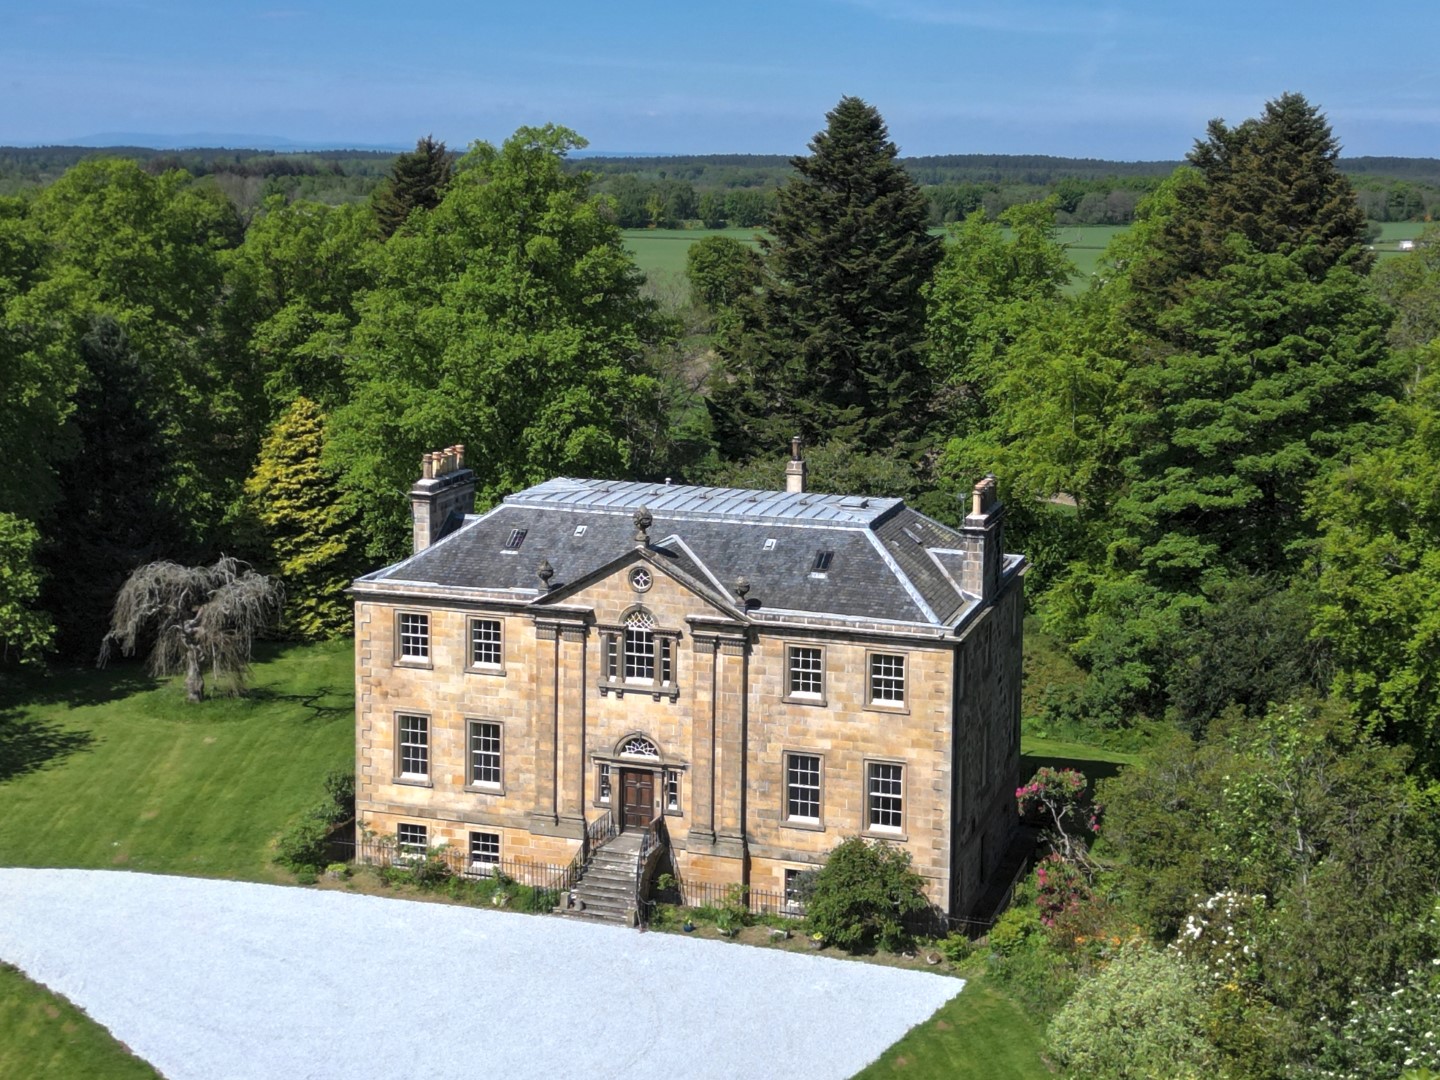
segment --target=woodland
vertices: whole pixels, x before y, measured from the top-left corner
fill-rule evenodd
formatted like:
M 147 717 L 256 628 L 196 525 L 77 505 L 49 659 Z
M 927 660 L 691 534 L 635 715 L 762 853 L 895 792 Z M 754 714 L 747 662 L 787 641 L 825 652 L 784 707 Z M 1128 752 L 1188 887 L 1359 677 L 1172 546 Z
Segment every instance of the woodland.
M 427 136 L 348 198 L 323 201 L 259 168 L 250 177 L 182 156 L 0 159 L 5 181 L 35 169 L 0 205 L 0 670 L 95 658 L 119 587 L 140 564 L 236 557 L 285 583 L 284 636 L 311 641 L 348 634 L 347 581 L 407 551 L 408 490 L 424 450 L 464 442 L 483 508 L 520 487 L 560 474 L 779 488 L 790 436 L 803 435 L 814 488 L 901 496 L 954 524 L 975 479 L 993 472 L 1008 506 L 1007 549 L 1028 554 L 1034 645 L 1052 666 L 1029 728 L 1138 754 L 1138 762 L 1092 791 L 1051 775 L 1025 796 L 1063 839 L 990 937 L 995 976 L 1047 1022 L 1051 1059 L 1072 1076 L 1388 1077 L 1440 1063 L 1440 504 L 1440 230 L 1380 265 L 1366 243 L 1377 209 L 1421 218 L 1434 206 L 1436 177 L 1342 169 L 1336 134 L 1304 97 L 1286 93 L 1240 124 L 1213 121 L 1183 162 L 1153 174 L 1066 176 L 1046 158 L 987 180 L 983 160 L 900 159 L 880 113 L 844 97 L 797 159 L 674 159 L 656 176 L 614 159 L 573 159 L 585 140 L 562 126 L 529 127 L 457 154 Z M 678 184 L 732 222 L 731 195 L 758 194 L 766 233 L 757 248 L 714 234 L 690 247 L 687 296 L 660 295 L 634 264 L 619 236 L 632 194 L 655 222 Z M 1135 196 L 1098 274 L 1079 292 L 1055 229 L 1101 189 Z M 936 211 L 939 188 L 1013 193 Z M 319 159 L 307 178 L 356 179 Z

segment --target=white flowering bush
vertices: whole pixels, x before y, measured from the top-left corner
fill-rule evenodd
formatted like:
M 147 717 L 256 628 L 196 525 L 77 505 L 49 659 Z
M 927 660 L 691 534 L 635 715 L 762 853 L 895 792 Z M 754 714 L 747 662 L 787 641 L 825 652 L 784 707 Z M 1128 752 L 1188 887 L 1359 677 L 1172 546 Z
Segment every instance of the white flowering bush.
M 1218 988 L 1235 990 L 1260 978 L 1260 943 L 1269 929 L 1268 907 L 1264 897 L 1226 889 L 1203 899 L 1187 917 L 1172 947 Z
M 1440 1070 L 1440 958 L 1411 969 L 1386 990 L 1352 1001 L 1349 1018 L 1328 1031 L 1313 1075 L 1338 1080 L 1395 1080 L 1420 1076 L 1429 1071 Z

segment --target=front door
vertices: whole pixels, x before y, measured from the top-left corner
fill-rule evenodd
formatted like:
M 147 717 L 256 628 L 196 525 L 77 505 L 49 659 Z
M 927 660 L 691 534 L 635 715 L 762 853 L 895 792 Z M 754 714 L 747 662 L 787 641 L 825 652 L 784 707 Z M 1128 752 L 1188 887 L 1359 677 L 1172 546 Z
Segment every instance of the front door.
M 647 826 L 653 816 L 654 784 L 653 774 L 648 771 L 630 770 L 622 770 L 622 828 L 641 827 Z

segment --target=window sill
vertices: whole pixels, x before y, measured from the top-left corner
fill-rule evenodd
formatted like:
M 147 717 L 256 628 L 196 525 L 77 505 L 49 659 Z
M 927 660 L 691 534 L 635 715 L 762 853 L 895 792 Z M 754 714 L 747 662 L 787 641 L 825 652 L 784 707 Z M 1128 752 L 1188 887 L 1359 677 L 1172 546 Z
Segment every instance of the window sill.
M 506 676 L 506 669 L 502 666 L 483 666 L 472 665 L 464 669 L 467 674 L 483 675 L 502 678 Z
M 430 670 L 434 667 L 433 661 L 428 659 L 412 658 L 401 657 L 396 659 L 393 666 L 403 668 L 408 668 Z
M 782 699 L 782 703 L 800 705 L 826 707 L 827 703 L 825 697 L 821 695 L 787 694 Z
M 908 715 L 910 711 L 907 703 L 877 702 L 872 701 L 865 704 L 864 708 L 869 711 L 873 711 L 893 714 Z
M 784 819 L 779 823 L 782 828 L 813 832 L 822 832 L 826 831 L 823 822 L 810 822 L 802 820 L 790 819 Z
M 481 795 L 504 796 L 505 792 L 503 785 L 471 785 L 464 786 L 463 790 L 468 793 Z
M 626 694 L 647 695 L 656 701 L 667 698 L 672 702 L 677 701 L 680 693 L 678 686 L 674 685 L 665 686 L 643 683 L 628 683 L 617 681 L 600 680 L 598 686 L 602 696 L 613 693 L 619 698 L 623 698 Z
M 904 843 L 909 841 L 908 834 L 902 831 L 891 831 L 868 828 L 862 831 L 861 835 L 867 839 L 884 840 Z
M 392 778 L 393 784 L 408 786 L 429 788 L 433 788 L 434 784 L 432 780 L 427 777 L 413 776 L 397 776 Z

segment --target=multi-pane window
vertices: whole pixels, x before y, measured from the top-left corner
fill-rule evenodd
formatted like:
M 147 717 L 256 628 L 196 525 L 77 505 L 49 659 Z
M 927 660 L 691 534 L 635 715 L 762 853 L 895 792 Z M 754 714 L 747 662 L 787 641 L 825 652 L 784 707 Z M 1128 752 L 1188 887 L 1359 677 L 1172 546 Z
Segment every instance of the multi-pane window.
M 500 863 L 500 834 L 491 832 L 469 832 L 470 862 L 474 869 L 488 870 Z
M 400 856 L 406 859 L 423 858 L 428 852 L 428 831 L 427 826 L 407 823 L 400 823 L 397 827 L 397 845 Z
M 502 665 L 503 656 L 502 647 L 502 625 L 500 620 L 490 619 L 470 619 L 470 663 L 472 667 L 498 667 Z
M 400 772 L 401 777 L 428 777 L 428 719 L 423 716 L 402 714 L 398 716 Z
M 869 692 L 869 699 L 872 704 L 893 705 L 903 705 L 905 701 L 905 657 L 902 655 L 875 653 L 870 655 Z
M 867 826 L 871 831 L 901 832 L 903 824 L 903 765 L 893 763 L 869 762 L 867 768 Z
M 624 631 L 624 676 L 627 681 L 653 682 L 655 678 L 655 642 L 653 617 L 646 611 L 635 611 L 627 618 Z
M 428 660 L 430 656 L 429 614 L 407 612 L 399 614 L 399 655 L 402 660 Z
M 472 786 L 499 789 L 502 785 L 502 732 L 500 723 L 484 721 L 472 721 L 470 725 L 470 782 Z
M 677 661 L 676 644 L 679 636 L 675 631 L 657 628 L 654 616 L 643 608 L 634 608 L 621 624 L 601 627 L 601 641 L 602 691 L 608 693 L 612 689 L 621 695 L 636 690 L 676 698 Z
M 680 771 L 675 769 L 667 769 L 664 776 L 665 794 L 665 812 L 669 814 L 681 814 L 680 789 Z
M 823 652 L 821 648 L 813 647 L 790 646 L 788 650 L 788 683 L 790 696 L 820 699 L 823 693 Z
M 795 753 L 786 755 L 786 820 L 818 825 L 821 815 L 821 758 L 817 755 Z
M 598 765 L 597 780 L 597 802 L 610 805 L 612 797 L 612 788 L 611 765 L 602 762 Z

